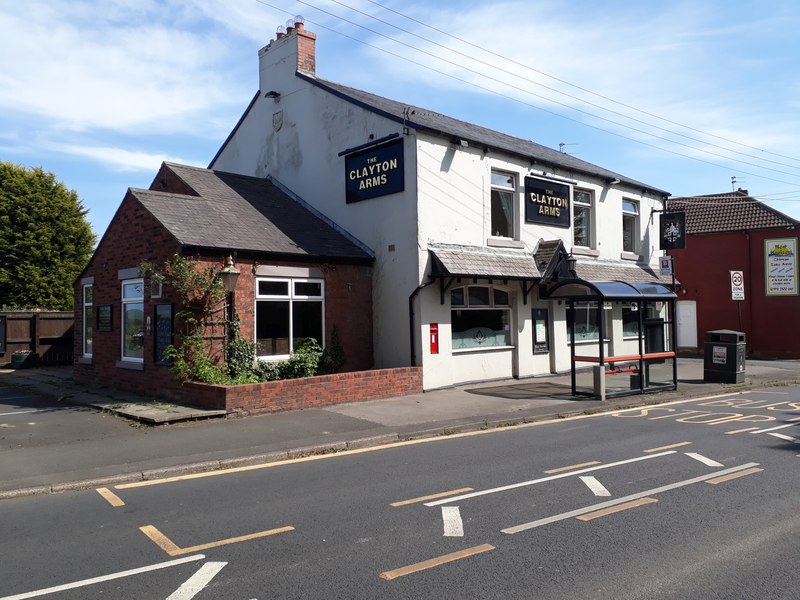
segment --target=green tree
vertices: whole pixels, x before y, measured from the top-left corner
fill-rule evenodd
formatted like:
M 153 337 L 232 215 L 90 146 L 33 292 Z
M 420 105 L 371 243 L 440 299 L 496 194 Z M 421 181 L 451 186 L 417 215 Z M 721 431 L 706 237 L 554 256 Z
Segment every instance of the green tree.
M 38 167 L 28 168 L 0 161 L 0 307 L 26 309 L 70 310 L 73 306 L 73 283 L 87 264 L 93 249 L 95 237 L 86 218 L 88 211 L 83 205 L 75 191 L 68 190 L 54 175 Z

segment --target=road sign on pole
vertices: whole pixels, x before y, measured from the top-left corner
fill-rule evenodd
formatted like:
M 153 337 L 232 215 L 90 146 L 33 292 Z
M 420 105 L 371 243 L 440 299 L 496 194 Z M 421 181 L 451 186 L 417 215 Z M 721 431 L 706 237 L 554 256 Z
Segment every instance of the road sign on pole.
M 744 286 L 743 271 L 733 270 L 728 273 L 730 273 L 730 277 L 732 300 L 744 300 L 745 298 Z

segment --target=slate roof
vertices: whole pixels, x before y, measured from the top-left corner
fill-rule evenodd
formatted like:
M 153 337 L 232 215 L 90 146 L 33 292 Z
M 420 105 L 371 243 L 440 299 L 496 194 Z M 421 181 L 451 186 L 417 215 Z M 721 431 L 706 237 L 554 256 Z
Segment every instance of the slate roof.
M 671 198 L 667 202 L 667 209 L 672 210 L 683 210 L 686 215 L 686 233 L 690 235 L 748 230 L 783 228 L 796 228 L 800 222 L 768 206 L 748 195 L 747 191 L 741 189 L 735 192 L 700 196 Z
M 426 109 L 393 100 L 333 82 L 297 73 L 297 76 L 327 91 L 364 108 L 411 127 L 466 141 L 470 144 L 504 151 L 535 160 L 537 164 L 568 172 L 575 172 L 606 179 L 619 179 L 621 183 L 642 189 L 667 197 L 670 193 L 548 147 L 474 124 L 463 121 Z M 537 170 L 536 164 L 532 169 Z
M 159 222 L 184 246 L 265 253 L 292 256 L 361 261 L 372 261 L 373 257 L 357 240 L 338 230 L 267 180 L 218 171 L 165 163 L 163 167 L 171 171 L 198 196 L 164 192 L 155 190 L 133 189 L 129 190 Z
M 502 279 L 538 279 L 540 275 L 533 256 L 531 252 L 524 249 L 483 247 L 449 244 L 437 244 L 429 243 L 428 248 L 433 261 L 432 276 L 472 277 Z
M 577 276 L 585 281 L 594 282 L 622 281 L 629 283 L 648 283 L 655 282 L 663 284 L 671 284 L 671 277 L 663 277 L 649 266 L 636 263 L 628 265 L 616 262 L 612 263 L 594 260 L 583 260 L 579 258 L 575 269 Z

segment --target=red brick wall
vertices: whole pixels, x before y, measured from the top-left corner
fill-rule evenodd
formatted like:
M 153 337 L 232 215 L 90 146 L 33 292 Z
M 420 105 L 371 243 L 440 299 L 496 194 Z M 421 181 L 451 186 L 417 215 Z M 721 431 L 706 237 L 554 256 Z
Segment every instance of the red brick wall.
M 254 414 L 316 407 L 348 402 L 363 401 L 418 393 L 422 392 L 422 367 L 405 367 L 401 368 L 344 373 L 299 379 L 294 379 L 236 386 L 226 386 L 192 383 L 184 385 L 181 391 L 185 402 L 209 408 L 224 409 L 231 413 L 242 414 Z
M 741 330 L 745 333 L 748 354 L 755 358 L 800 358 L 800 296 L 767 296 L 765 292 L 765 239 L 798 238 L 797 230 L 775 229 L 688 236 L 686 249 L 669 251 L 674 256 L 676 277 L 685 291 L 678 294 L 678 300 L 695 300 L 697 304 L 698 352 L 704 352 L 704 335 L 707 331 L 719 329 Z M 732 301 L 729 270 L 740 270 L 744 272 L 745 301 Z

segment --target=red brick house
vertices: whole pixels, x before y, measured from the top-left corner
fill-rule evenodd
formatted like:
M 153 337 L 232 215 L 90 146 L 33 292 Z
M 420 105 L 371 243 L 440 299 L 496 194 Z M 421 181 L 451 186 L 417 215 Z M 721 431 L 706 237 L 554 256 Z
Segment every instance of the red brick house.
M 243 337 L 257 340 L 259 354 L 270 360 L 288 356 L 297 337 L 316 337 L 322 346 L 329 344 L 335 326 L 346 360 L 344 371 L 370 369 L 373 363 L 372 338 L 372 253 L 367 247 L 270 180 L 172 164 L 164 163 L 149 189 L 129 189 L 89 263 L 76 284 L 75 378 L 170 397 L 180 397 L 179 387 L 160 354 L 175 332 L 174 314 L 180 307 L 175 291 L 153 284 L 138 268 L 144 262 L 160 265 L 177 254 L 198 259 L 203 265 L 221 264 L 231 255 L 240 274 L 233 295 Z
M 735 192 L 703 196 L 674 198 L 667 201 L 668 211 L 685 211 L 686 227 L 686 248 L 668 251 L 674 258 L 675 273 L 683 288 L 678 295 L 678 348 L 688 353 L 703 352 L 704 332 L 726 328 L 746 333 L 746 347 L 748 355 L 755 358 L 800 358 L 800 303 L 798 271 L 798 221 L 756 200 L 743 189 Z M 731 281 L 737 272 L 743 277 L 744 300 L 734 300 Z

